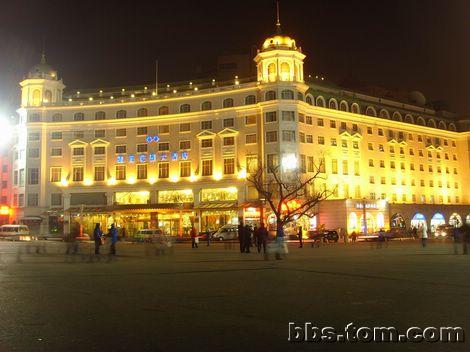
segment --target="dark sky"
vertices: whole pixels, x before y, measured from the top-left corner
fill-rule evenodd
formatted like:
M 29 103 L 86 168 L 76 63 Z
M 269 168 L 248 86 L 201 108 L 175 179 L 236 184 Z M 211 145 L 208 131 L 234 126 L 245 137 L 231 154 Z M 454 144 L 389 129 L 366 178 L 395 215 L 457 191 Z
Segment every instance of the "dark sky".
M 217 55 L 224 52 L 249 52 L 252 45 L 260 46 L 264 38 L 274 33 L 275 0 L 256 0 L 246 1 L 220 0 L 86 1 L 2 0 L 0 15 L 0 110 L 17 106 L 19 94 L 18 82 L 33 64 L 39 61 L 43 35 L 46 39 L 46 51 L 48 62 L 58 70 L 68 88 L 96 88 L 142 84 L 155 81 L 155 58 L 159 59 L 160 81 L 190 80 L 196 76 L 196 68 L 214 60 Z M 335 0 L 282 0 L 281 5 L 281 20 L 284 33 L 292 35 L 308 56 L 304 72 L 324 75 L 328 79 L 338 83 L 349 77 L 370 84 L 403 91 L 420 90 L 431 100 L 445 100 L 453 112 L 470 113 L 470 0 L 367 0 L 357 1 Z

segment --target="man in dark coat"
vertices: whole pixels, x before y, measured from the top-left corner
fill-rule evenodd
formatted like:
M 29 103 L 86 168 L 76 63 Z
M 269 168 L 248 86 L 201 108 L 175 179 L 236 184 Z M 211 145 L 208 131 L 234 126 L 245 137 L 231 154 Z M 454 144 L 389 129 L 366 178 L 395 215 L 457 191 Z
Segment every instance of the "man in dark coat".
M 262 252 L 261 251 L 261 247 L 263 247 L 263 251 L 265 255 L 266 253 L 266 248 L 268 236 L 268 232 L 264 224 L 265 223 L 261 223 L 259 228 L 257 230 L 257 236 L 258 240 L 257 245 L 258 253 Z
M 244 226 L 242 221 L 240 221 L 238 227 L 238 237 L 240 245 L 240 252 L 243 253 L 245 249 L 246 237 L 245 230 L 245 226 Z
M 116 244 L 118 240 L 118 233 L 117 228 L 116 228 L 114 223 L 113 223 L 109 231 L 110 239 L 111 239 L 110 252 L 111 255 L 116 255 Z
M 99 223 L 96 223 L 93 234 L 93 237 L 95 245 L 95 254 L 100 254 L 101 239 L 103 234 L 101 230 L 100 225 Z
M 244 252 L 246 253 L 250 253 L 250 248 L 252 244 L 251 237 L 252 233 L 252 229 L 247 225 L 245 225 L 245 230 L 244 234 L 245 234 L 244 248 Z

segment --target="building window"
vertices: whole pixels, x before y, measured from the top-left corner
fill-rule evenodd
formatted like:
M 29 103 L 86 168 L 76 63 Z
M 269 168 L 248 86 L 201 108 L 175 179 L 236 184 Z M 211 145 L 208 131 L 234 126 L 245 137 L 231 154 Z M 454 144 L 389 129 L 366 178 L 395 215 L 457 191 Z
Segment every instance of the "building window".
M 282 111 L 282 120 L 284 121 L 288 121 L 295 122 L 295 112 L 293 111 Z
M 335 138 L 331 138 L 330 142 L 331 144 L 331 146 L 337 146 L 337 139 Z
M 256 155 L 247 155 L 245 160 L 246 162 L 246 166 L 247 172 L 251 174 L 256 172 L 258 169 L 258 156 Z
M 250 95 L 245 98 L 245 105 L 249 105 L 254 104 L 256 103 L 256 99 L 255 95 Z
M 367 134 L 372 135 L 373 133 L 372 127 L 367 127 Z
M 283 90 L 281 93 L 281 98 L 284 99 L 289 100 L 293 100 L 294 98 L 294 92 L 290 90 Z
M 169 114 L 169 110 L 168 106 L 161 106 L 158 111 L 158 114 L 161 115 L 167 115 Z
M 28 141 L 38 141 L 40 140 L 40 136 L 39 132 L 30 132 L 28 136 Z
M 386 178 L 385 177 L 381 177 L 381 184 L 384 185 L 386 184 Z
M 158 145 L 158 151 L 168 151 L 170 150 L 170 146 L 169 142 L 159 142 Z
M 305 123 L 309 125 L 312 125 L 313 124 L 313 120 L 312 116 L 306 116 L 305 119 Z
M 191 130 L 191 126 L 190 123 L 181 123 L 179 127 L 179 131 L 182 132 L 189 132 Z
M 369 167 L 374 167 L 374 160 L 373 159 L 369 159 Z
M 127 114 L 128 113 L 124 110 L 120 110 L 116 112 L 116 118 L 126 118 Z
M 273 111 L 265 113 L 265 122 L 267 123 L 276 122 L 277 120 L 277 113 L 276 111 Z
M 84 177 L 84 171 L 83 167 L 73 167 L 73 180 L 74 182 L 78 182 L 83 181 Z
M 336 159 L 332 159 L 332 173 L 334 174 L 338 174 L 338 160 Z
M 146 153 L 148 150 L 148 145 L 146 144 L 137 144 L 137 153 Z
M 94 133 L 95 138 L 104 138 L 106 134 L 106 131 L 103 129 L 99 130 L 95 130 Z
M 212 103 L 208 101 L 204 101 L 206 102 L 203 102 L 201 106 L 201 110 L 205 111 L 207 110 L 211 110 L 212 108 Z
M 324 125 L 324 120 L 322 118 L 318 118 L 317 121 L 317 126 L 323 127 Z
M 231 146 L 235 145 L 235 137 L 231 136 L 227 137 L 224 137 L 223 140 L 223 146 Z
M 105 179 L 105 167 L 103 166 L 95 166 L 94 169 L 94 181 L 104 181 Z
M 74 116 L 74 121 L 84 121 L 85 117 L 84 119 L 84 114 L 82 113 L 75 113 Z
M 74 133 L 74 137 L 75 139 L 79 139 L 84 138 L 84 131 L 75 131 Z
M 308 156 L 307 159 L 307 171 L 310 172 L 315 172 L 315 168 L 314 157 L 312 156 Z
M 37 168 L 28 168 L 28 184 L 31 185 L 37 185 L 39 182 L 39 169 Z
M 116 137 L 126 137 L 127 133 L 127 130 L 124 128 L 118 128 L 120 129 L 116 129 Z
M 162 125 L 160 126 L 159 127 L 159 133 L 162 134 L 169 134 L 170 130 L 169 125 Z
M 267 154 L 267 162 L 268 172 L 272 173 L 272 171 L 276 170 L 279 164 L 279 159 L 277 154 Z
M 50 178 L 50 182 L 60 182 L 62 178 L 62 168 L 60 167 L 52 167 L 51 169 Z
M 52 132 L 51 135 L 51 140 L 62 140 L 62 132 Z
M 39 200 L 38 193 L 29 193 L 28 196 L 27 201 L 27 205 L 30 206 L 38 206 L 39 202 L 38 202 Z
M 355 160 L 357 161 L 354 161 L 354 172 L 355 176 L 360 176 L 360 165 L 359 161 Z
M 29 148 L 28 151 L 28 157 L 31 158 L 39 158 L 39 148 Z
M 265 101 L 275 100 L 276 98 L 276 92 L 274 91 L 268 91 L 267 93 L 266 91 L 265 97 Z
M 347 175 L 349 174 L 348 169 L 348 160 L 343 160 L 342 163 L 342 167 L 343 175 Z
M 325 140 L 323 136 L 318 136 L 318 143 L 319 145 L 323 145 L 325 144 Z
M 287 142 L 295 142 L 295 131 L 291 130 L 283 130 L 282 133 L 282 141 Z
M 124 165 L 116 165 L 115 170 L 115 176 L 116 180 L 125 180 L 126 178 L 126 166 Z
M 137 135 L 139 136 L 143 136 L 147 135 L 148 131 L 147 127 L 138 127 L 137 130 Z
M 83 147 L 74 147 L 72 152 L 73 156 L 84 156 L 85 154 L 85 148 Z
M 277 142 L 278 138 L 278 132 L 276 131 L 267 131 L 266 134 L 266 143 L 272 143 Z
M 95 120 L 104 120 L 106 117 L 106 115 L 104 111 L 99 111 L 95 113 Z
M 147 164 L 137 164 L 137 179 L 147 179 Z
M 52 193 L 51 196 L 51 206 L 61 206 L 62 204 L 62 194 L 60 193 Z
M 211 139 L 202 139 L 201 142 L 201 148 L 212 148 L 213 146 L 213 140 Z
M 307 134 L 306 137 L 306 143 L 314 144 L 313 143 L 313 135 Z
M 359 145 L 357 141 L 353 141 L 353 149 L 359 149 Z
M 211 130 L 212 128 L 212 121 L 202 121 L 201 124 L 201 129 L 204 130 Z
M 148 115 L 148 110 L 146 108 L 142 108 L 137 110 L 137 116 L 140 117 L 147 117 Z
M 180 162 L 180 177 L 190 177 L 191 175 L 191 162 L 189 161 L 182 161 L 184 162 Z
M 63 121 L 63 117 L 62 114 L 54 114 L 52 117 L 52 122 L 61 122 Z
M 374 176 L 370 176 L 369 179 L 369 183 L 371 184 L 375 184 L 375 180 Z
M 126 145 L 116 145 L 115 148 L 115 153 L 118 154 L 126 154 L 127 150 L 125 149 L 127 149 Z
M 223 108 L 229 108 L 234 106 L 234 100 L 232 98 L 228 98 L 223 101 Z
M 189 104 L 184 104 L 180 106 L 180 113 L 189 113 L 191 109 Z
M 330 120 L 330 128 L 336 128 L 336 121 L 334 120 Z
M 245 137 L 245 143 L 248 144 L 253 144 L 257 143 L 257 135 L 255 134 L 247 134 Z
M 106 153 L 106 147 L 102 146 L 95 146 L 94 149 L 94 155 L 105 155 Z
M 169 163 L 165 162 L 161 162 L 163 163 L 159 163 L 158 167 L 159 177 L 160 178 L 162 179 L 169 178 Z
M 228 118 L 223 120 L 223 127 L 225 128 L 234 127 L 234 118 Z
M 184 141 L 180 141 L 179 144 L 179 149 L 182 150 L 190 150 L 191 148 L 191 142 L 188 140 Z
M 257 121 L 257 119 L 256 115 L 251 115 L 249 116 L 245 116 L 245 125 L 256 125 Z
M 344 148 L 348 148 L 348 143 L 346 139 L 342 139 L 341 141 L 342 143 L 342 147 Z
M 211 160 L 203 160 L 202 163 L 202 176 L 208 176 L 212 175 L 213 171 L 213 161 Z
M 40 115 L 38 114 L 31 114 L 29 117 L 29 122 L 40 122 Z
M 235 172 L 235 159 L 233 158 L 227 158 L 225 159 L 224 160 L 224 174 L 234 174 Z
M 380 128 L 378 130 L 378 134 L 379 136 L 383 136 L 384 135 L 383 130 L 384 129 Z

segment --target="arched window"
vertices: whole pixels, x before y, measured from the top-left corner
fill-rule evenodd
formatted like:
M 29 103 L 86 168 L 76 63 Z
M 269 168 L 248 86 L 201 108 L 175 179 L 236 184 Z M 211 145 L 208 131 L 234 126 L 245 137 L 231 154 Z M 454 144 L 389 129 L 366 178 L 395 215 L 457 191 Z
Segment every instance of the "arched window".
M 438 125 L 439 129 L 446 130 L 447 128 L 446 124 L 445 122 L 441 120 Z
M 379 115 L 382 118 L 389 119 L 390 117 L 390 116 L 387 110 L 383 109 L 381 109 Z
M 429 127 L 436 128 L 436 123 L 434 119 L 429 119 L 427 122 L 427 126 Z
M 268 76 L 269 82 L 274 82 L 276 79 L 276 64 L 272 63 L 268 65 Z
M 456 129 L 456 128 L 454 123 L 450 123 L 448 127 L 448 128 L 450 131 L 454 131 L 455 133 Z
M 161 106 L 158 111 L 158 114 L 161 115 L 167 115 L 169 114 L 169 110 L 168 106 Z
M 336 110 L 338 109 L 338 105 L 336 100 L 332 98 L 332 99 L 329 100 L 329 107 L 330 109 L 334 109 Z
M 313 106 L 314 105 L 313 102 L 313 98 L 309 93 L 306 97 L 306 103 Z
M 343 111 L 347 112 L 349 110 L 348 107 L 348 103 L 345 101 L 341 101 L 340 106 L 340 110 Z
M 207 101 L 203 102 L 201 106 L 201 110 L 205 111 L 206 110 L 211 110 L 212 108 L 212 103 L 210 101 Z
M 449 225 L 453 226 L 454 227 L 461 227 L 463 223 L 462 224 L 462 219 L 460 215 L 456 213 L 454 213 L 450 216 L 449 221 Z
M 52 92 L 50 90 L 46 90 L 44 94 L 44 102 L 47 103 L 51 103 L 52 101 Z
M 355 114 L 360 114 L 360 109 L 358 104 L 357 103 L 353 103 L 351 106 L 351 112 Z
M 83 121 L 84 119 L 84 114 L 80 112 L 79 113 L 75 113 L 74 116 L 74 121 Z
M 58 113 L 56 115 L 55 113 L 52 117 L 52 121 L 55 122 L 61 122 L 63 121 L 63 117 L 62 114 Z
M 95 120 L 104 120 L 106 117 L 106 115 L 104 111 L 99 111 L 95 113 Z
M 285 81 L 290 80 L 290 66 L 288 63 L 284 62 L 281 65 L 281 80 Z
M 376 111 L 373 107 L 369 106 L 368 106 L 366 110 L 366 114 L 367 116 L 371 116 L 376 117 L 377 115 Z
M 411 227 L 414 228 L 419 228 L 423 226 L 424 226 L 427 228 L 426 218 L 423 214 L 419 213 L 416 213 L 413 217 L 411 221 Z
M 34 113 L 29 116 L 29 122 L 40 122 L 40 115 L 38 113 Z
M 142 108 L 137 111 L 137 116 L 140 117 L 147 117 L 148 115 L 148 110 L 146 108 Z
M 304 95 L 300 92 L 298 92 L 297 95 L 297 100 L 302 101 L 304 101 Z
M 284 99 L 289 100 L 293 100 L 294 98 L 294 92 L 291 90 L 283 90 L 281 93 L 281 98 Z
M 41 91 L 39 89 L 35 89 L 33 92 L 32 97 L 32 105 L 37 106 L 41 105 Z
M 436 229 L 437 226 L 445 224 L 445 218 L 443 214 L 439 213 L 435 213 L 431 220 L 430 225 L 430 229 L 432 233 L 434 233 Z
M 190 112 L 191 108 L 189 104 L 184 104 L 180 106 L 180 113 L 186 113 Z
M 408 114 L 406 115 L 405 116 L 405 121 L 406 123 L 410 123 L 413 124 L 414 122 L 413 116 L 409 114 Z
M 348 233 L 352 233 L 353 231 L 357 231 L 359 230 L 359 226 L 357 214 L 355 212 L 351 212 L 349 216 L 348 223 Z
M 403 120 L 402 116 L 399 112 L 395 111 L 392 116 L 392 119 L 396 121 L 399 121 L 403 122 Z
M 124 110 L 120 110 L 116 112 L 116 118 L 126 118 L 127 114 L 128 113 Z
M 266 101 L 275 100 L 276 98 L 276 92 L 274 91 L 269 91 L 268 92 L 267 91 L 265 95 L 265 99 Z
M 316 99 L 316 106 L 323 107 L 325 107 L 326 103 L 325 104 L 325 100 L 322 96 L 318 96 Z
M 256 96 L 254 95 L 249 95 L 245 97 L 245 105 L 249 105 L 257 103 L 256 102 Z
M 417 124 L 423 126 L 425 126 L 425 121 L 420 115 L 417 119 Z
M 223 108 L 229 108 L 234 106 L 234 100 L 232 98 L 228 98 L 223 101 Z

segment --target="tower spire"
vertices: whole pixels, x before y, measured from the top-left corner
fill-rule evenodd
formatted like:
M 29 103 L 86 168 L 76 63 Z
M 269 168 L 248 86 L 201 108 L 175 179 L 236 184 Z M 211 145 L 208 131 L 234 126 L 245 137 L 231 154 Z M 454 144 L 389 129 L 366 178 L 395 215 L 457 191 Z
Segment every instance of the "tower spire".
M 41 59 L 41 63 L 44 64 L 46 63 L 45 52 L 45 36 L 43 36 L 42 41 L 42 50 Z
M 276 32 L 277 34 L 281 34 L 282 30 L 281 32 L 280 14 L 280 11 L 279 0 L 276 0 L 276 9 L 277 15 L 276 28 Z

